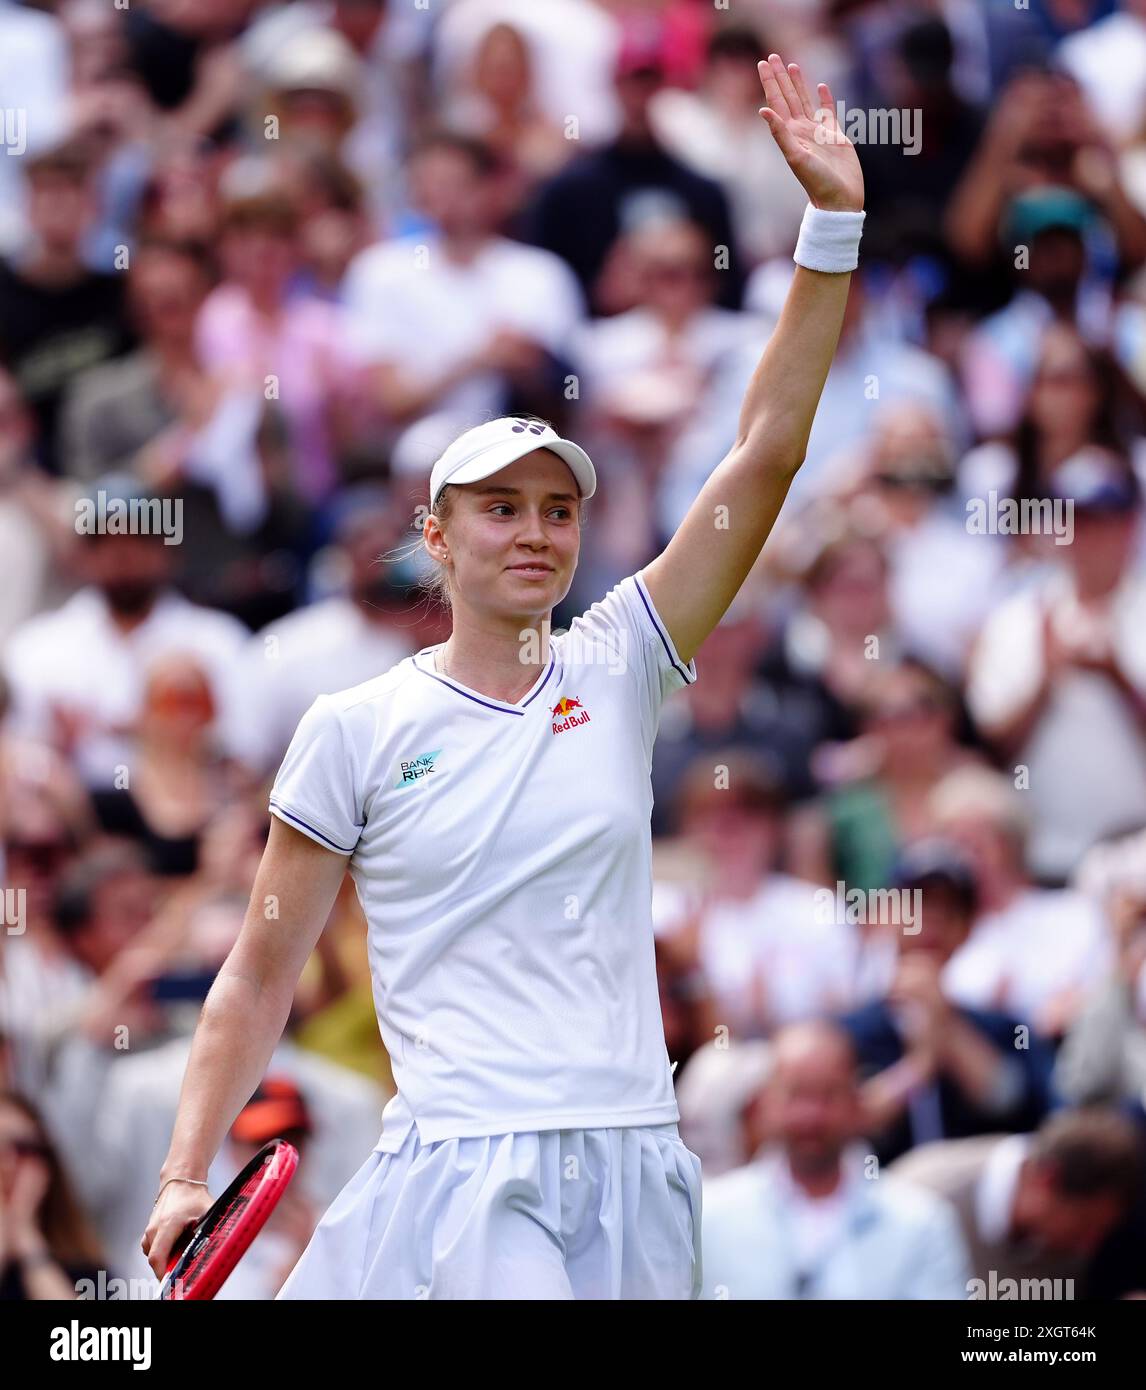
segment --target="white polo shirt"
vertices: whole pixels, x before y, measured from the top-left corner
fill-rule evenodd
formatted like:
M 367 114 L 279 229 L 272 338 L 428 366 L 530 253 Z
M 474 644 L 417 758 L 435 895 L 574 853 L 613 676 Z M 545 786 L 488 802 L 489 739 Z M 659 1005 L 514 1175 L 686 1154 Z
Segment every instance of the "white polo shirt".
M 550 663 L 516 704 L 492 699 L 436 672 L 433 647 L 423 648 L 374 680 L 315 702 L 300 723 L 271 791 L 270 810 L 318 842 L 347 855 L 366 919 L 376 1009 L 399 1091 L 385 1110 L 381 1150 L 395 1151 L 414 1122 L 422 1142 L 516 1131 L 663 1124 L 679 1119 L 659 1008 L 651 915 L 651 754 L 664 697 L 696 679 L 695 662 L 682 663 L 640 577 L 630 575 L 550 643 Z

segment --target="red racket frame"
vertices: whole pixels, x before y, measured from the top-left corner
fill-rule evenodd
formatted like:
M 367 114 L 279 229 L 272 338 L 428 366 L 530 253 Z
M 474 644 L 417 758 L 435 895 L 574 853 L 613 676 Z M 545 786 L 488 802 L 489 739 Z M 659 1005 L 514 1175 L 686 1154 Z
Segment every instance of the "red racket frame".
M 276 1139 L 264 1146 L 242 1170 L 196 1225 L 186 1244 L 170 1263 L 157 1297 L 169 1301 L 203 1301 L 213 1299 L 258 1234 L 285 1191 L 298 1165 L 298 1151 L 286 1140 Z M 229 1233 L 200 1270 L 196 1269 L 196 1261 L 201 1258 L 204 1245 L 221 1224 L 228 1206 L 253 1178 L 259 1179 L 245 1203 L 234 1215 Z M 196 1271 L 195 1283 L 184 1291 L 183 1284 L 191 1270 Z

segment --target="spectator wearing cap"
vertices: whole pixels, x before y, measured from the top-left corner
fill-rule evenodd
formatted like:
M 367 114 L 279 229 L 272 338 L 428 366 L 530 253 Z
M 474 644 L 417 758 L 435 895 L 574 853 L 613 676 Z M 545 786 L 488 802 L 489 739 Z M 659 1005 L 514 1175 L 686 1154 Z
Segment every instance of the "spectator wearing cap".
M 362 251 L 351 263 L 343 287 L 349 352 L 366 371 L 366 388 L 391 436 L 430 415 L 446 417 L 465 427 L 506 408 L 535 410 L 553 401 L 572 333 L 583 312 L 576 280 L 556 256 L 496 234 L 500 215 L 497 162 L 485 143 L 451 132 L 434 132 L 424 137 L 411 153 L 408 166 L 413 199 L 432 224 L 431 232 L 382 242 Z
M 1118 181 L 1112 155 L 1110 175 L 1093 188 L 1073 175 L 1075 167 L 1086 167 L 1075 129 L 1066 127 L 1073 109 L 1077 125 L 1090 119 L 1072 83 L 1060 77 L 1042 76 L 1033 80 L 1049 88 L 1030 97 L 1031 111 L 1043 111 L 1029 138 L 1048 142 L 1045 174 L 1014 174 L 1009 192 L 982 196 L 992 209 L 985 227 L 1008 267 L 1014 291 L 1007 305 L 982 321 L 969 336 L 963 353 L 963 378 L 969 409 L 979 434 L 989 436 L 1011 430 L 1017 422 L 1038 361 L 1043 336 L 1055 321 L 1072 325 L 1091 342 L 1111 342 L 1126 316 L 1111 309 L 1111 265 L 1130 273 L 1146 262 L 1146 218 L 1129 202 Z M 1007 158 L 1001 156 L 981 177 L 992 180 L 1006 177 Z M 965 214 L 957 190 L 949 217 L 953 220 Z
M 1133 565 L 1141 512 L 1138 482 L 1123 457 L 1090 445 L 1055 469 L 1049 491 L 1073 522 L 1072 543 L 1058 546 L 1043 537 L 1059 566 L 999 607 L 986 622 L 970 663 L 966 697 L 973 718 L 1009 765 L 1023 769 L 1032 820 L 1029 863 L 1036 879 L 1061 885 L 1090 845 L 1109 833 L 1146 822 L 1146 581 Z
M 967 1255 L 954 1210 L 942 1199 L 870 1170 L 870 1157 L 854 1139 L 860 1108 L 855 1057 L 849 1037 L 835 1025 L 821 1021 L 782 1029 L 772 1044 L 774 1062 L 761 1097 L 772 1139 L 748 1165 L 705 1182 L 703 1198 L 703 1297 L 722 1299 L 776 1299 L 919 1300 L 963 1298 L 968 1274 Z
M 924 1145 L 899 1159 L 889 1170 L 889 1176 L 932 1192 L 954 1204 L 970 1255 L 973 1282 L 967 1291 L 972 1298 L 1014 1298 L 1067 1299 L 1087 1297 L 1086 1278 L 1089 1264 L 1105 1240 L 1126 1221 L 1131 1205 L 1142 1188 L 1142 1139 L 1134 1123 L 1119 1113 L 1099 1107 L 1060 1111 L 1046 1119 L 1034 1134 L 991 1134 Z M 1012 1292 L 1002 1280 L 1040 1281 L 1037 1286 L 1020 1282 Z
M 782 1024 L 849 1007 L 854 1001 L 858 941 L 853 928 L 824 910 L 815 885 L 779 871 L 787 796 L 774 764 L 760 754 L 734 747 L 699 755 L 684 773 L 677 793 L 678 821 L 684 846 L 696 852 L 701 864 L 699 881 L 677 891 L 675 905 L 665 890 L 660 933 L 671 940 L 679 961 L 688 943 L 695 967 L 713 992 L 716 1017 L 737 1040 L 766 1036 Z
M 1068 889 L 1042 889 L 1032 883 L 1025 863 L 1028 826 L 1023 797 L 1010 778 L 984 767 L 969 767 L 953 771 L 935 787 L 931 800 L 936 826 L 966 854 L 975 876 L 978 910 L 970 937 L 954 954 L 944 972 L 944 985 L 954 1000 L 971 1007 L 1000 1009 L 1028 1022 L 1044 1035 L 1057 1040 L 1069 1027 L 1085 997 L 1108 973 L 1113 963 L 1111 933 L 1100 909 L 1084 894 Z
M 615 84 L 622 115 L 620 134 L 601 149 L 582 155 L 542 188 L 525 224 L 529 240 L 557 254 L 573 268 L 593 309 L 606 313 L 630 307 L 631 299 L 623 264 L 618 267 L 608 264 L 620 237 L 649 219 L 684 218 L 704 228 L 713 264 L 720 266 L 716 301 L 732 310 L 740 306 L 744 279 L 725 195 L 719 184 L 695 172 L 666 150 L 655 135 L 650 104 L 665 82 L 664 32 L 654 23 L 638 23 L 625 30 L 616 60 Z
M 1005 1130 L 1027 1130 L 1039 1122 L 1049 1105 L 1052 1054 L 1048 1046 L 1012 1015 L 964 1007 L 947 996 L 942 975 L 947 962 L 968 937 L 976 906 L 974 879 L 968 864 L 947 841 L 927 838 L 906 849 L 895 867 L 891 885 L 913 894 L 914 919 L 909 927 L 902 911 L 896 935 L 898 945 L 891 978 L 882 995 L 840 1020 L 854 1041 L 864 1082 L 864 1130 L 881 1162 L 889 1162 L 915 1144 Z
M 262 1230 L 216 1297 L 225 1300 L 272 1300 L 312 1236 L 319 1214 L 306 1191 L 306 1157 L 313 1126 L 308 1106 L 300 1088 L 288 1078 L 267 1075 L 236 1118 L 229 1132 L 229 1147 L 236 1167 L 240 1169 L 267 1143 L 281 1138 L 300 1151 L 300 1167 Z
M 65 387 L 82 371 L 128 351 L 134 343 L 126 312 L 123 275 L 94 270 L 85 265 L 81 251 L 84 234 L 94 215 L 92 177 L 85 148 L 75 141 L 23 160 L 28 190 L 29 243 L 22 251 L 0 261 L 0 364 L 12 373 L 37 422 L 37 459 L 52 474 L 62 471 L 58 434 L 58 415 Z
M 133 732 L 140 713 L 148 668 L 158 659 L 177 650 L 196 655 L 207 672 L 219 713 L 217 732 L 228 755 L 242 757 L 242 692 L 236 685 L 236 663 L 246 635 L 242 625 L 228 615 L 191 604 L 170 585 L 176 549 L 159 530 L 123 535 L 108 528 L 81 535 L 75 541 L 78 567 L 85 583 L 62 607 L 30 619 L 12 635 L 5 652 L 5 673 L 12 689 L 11 731 L 49 743 L 73 758 L 78 772 L 90 788 L 113 786 L 119 769 L 131 765 Z M 91 490 L 92 502 L 147 503 L 148 497 L 130 480 L 110 477 Z

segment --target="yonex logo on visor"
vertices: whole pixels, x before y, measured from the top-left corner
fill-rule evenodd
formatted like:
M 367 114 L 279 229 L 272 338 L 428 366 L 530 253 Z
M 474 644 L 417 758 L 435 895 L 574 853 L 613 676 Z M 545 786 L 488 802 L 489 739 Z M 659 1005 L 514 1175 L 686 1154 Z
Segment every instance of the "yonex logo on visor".
M 520 417 L 503 417 L 473 428 L 456 439 L 434 464 L 430 480 L 431 507 L 436 504 L 443 488 L 448 484 L 466 484 L 479 481 L 500 470 L 536 448 L 545 448 L 556 454 L 568 465 L 573 474 L 582 497 L 592 497 L 596 486 L 596 476 L 591 460 L 580 446 L 559 436 L 547 421 Z

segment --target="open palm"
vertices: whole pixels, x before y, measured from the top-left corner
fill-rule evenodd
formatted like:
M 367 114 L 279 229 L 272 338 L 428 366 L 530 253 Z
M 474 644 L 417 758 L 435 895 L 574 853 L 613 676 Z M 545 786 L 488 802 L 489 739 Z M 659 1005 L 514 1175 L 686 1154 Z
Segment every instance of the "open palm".
M 813 103 L 798 64 L 786 64 L 775 52 L 758 64 L 758 71 L 769 105 L 760 110 L 779 148 L 815 206 L 829 210 L 862 210 L 864 197 L 863 174 L 855 150 L 836 121 L 833 97 L 827 84 L 818 84 L 819 108 Z

